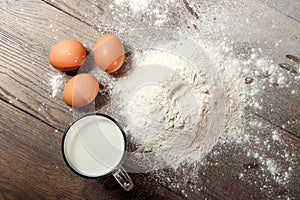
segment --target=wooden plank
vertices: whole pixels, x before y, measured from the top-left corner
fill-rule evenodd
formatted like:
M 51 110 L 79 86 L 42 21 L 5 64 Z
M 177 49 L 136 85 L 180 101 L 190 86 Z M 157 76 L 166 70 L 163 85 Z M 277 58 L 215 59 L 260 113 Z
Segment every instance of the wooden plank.
M 62 132 L 55 132 L 55 129 L 12 106 L 0 100 L 0 107 L 1 111 L 0 116 L 0 164 L 0 198 L 3 199 L 149 199 L 181 199 L 181 197 L 167 189 L 162 187 L 158 184 L 156 184 L 137 174 L 132 174 L 132 177 L 135 182 L 135 187 L 132 191 L 127 192 L 121 188 L 112 176 L 96 179 L 89 179 L 83 178 L 75 174 L 65 165 L 61 152 L 61 146 Z
M 1 74 L 1 98 L 7 102 L 13 100 L 13 104 L 41 120 L 63 130 L 72 119 L 67 107 L 60 101 L 49 99 L 49 94 L 45 88 L 49 87 L 47 83 L 41 83 L 45 78 L 40 78 L 44 72 L 42 66 L 55 73 L 55 70 L 48 66 L 46 49 L 50 49 L 51 44 L 44 44 L 45 38 L 54 43 L 66 37 L 74 37 L 92 44 L 98 33 L 88 26 L 80 21 L 89 21 L 81 14 L 88 13 L 93 24 L 100 23 L 96 13 L 90 12 L 84 8 L 80 10 L 80 6 L 85 5 L 88 10 L 92 8 L 91 4 L 69 1 L 64 2 L 64 7 L 72 7 L 72 13 L 61 8 L 62 2 L 54 1 L 56 7 L 67 13 L 59 12 L 53 8 L 40 2 L 34 1 L 23 2 L 21 6 L 18 2 L 12 3 L 7 1 L 1 4 L 1 43 L 1 54 L 5 59 L 0 58 Z M 292 190 L 292 186 L 298 182 L 300 172 L 295 169 L 291 182 L 283 187 L 270 181 L 269 185 L 274 193 L 270 195 L 260 189 L 264 182 L 263 178 L 257 177 L 263 166 L 244 172 L 244 164 L 251 163 L 253 159 L 246 156 L 247 150 L 239 145 L 222 147 L 222 153 L 218 156 L 211 155 L 210 163 L 199 171 L 200 180 L 196 184 L 196 188 L 201 188 L 200 194 L 188 189 L 191 184 L 187 184 L 185 191 L 192 200 L 207 197 L 206 193 L 211 194 L 208 198 L 227 199 L 240 199 L 249 197 L 265 199 L 284 194 L 287 187 L 291 192 L 291 196 L 299 197 L 299 189 Z M 280 126 L 283 122 L 275 115 L 273 120 L 269 120 L 269 115 L 265 115 L 272 125 L 256 116 L 252 116 L 268 126 L 264 127 L 257 127 L 250 130 L 252 135 L 264 138 L 270 138 L 270 132 L 277 128 L 274 124 Z M 285 142 L 291 146 L 287 151 L 293 151 L 299 156 L 299 142 L 291 134 L 287 134 L 282 130 L 278 130 Z M 156 195 L 162 191 L 154 186 L 148 185 L 147 178 L 137 183 L 147 192 Z M 283 168 L 287 168 L 284 159 L 275 155 L 276 151 L 270 151 L 266 149 L 259 152 L 277 160 Z M 101 193 L 93 192 L 99 190 L 95 184 L 89 188 L 82 187 L 77 190 L 86 190 L 89 197 L 95 198 Z M 54 190 L 52 185 L 46 188 L 46 181 L 33 177 L 36 182 L 41 183 L 42 193 L 50 194 Z M 26 153 L 29 149 L 24 145 L 15 153 L 27 159 L 31 156 Z M 286 111 L 282 117 L 289 116 L 293 108 L 283 105 L 275 113 Z M 50 109 L 41 115 L 35 106 L 43 103 Z M 275 102 L 271 107 L 276 107 L 279 103 L 284 105 L 286 95 L 282 95 L 277 103 Z M 31 174 L 22 179 L 22 184 L 30 183 Z M 44 172 L 51 173 L 51 168 L 37 170 L 39 176 Z M 90 185 L 88 181 L 75 179 L 79 185 Z M 118 185 L 109 180 L 109 188 L 119 189 Z M 26 138 L 17 145 L 27 144 L 32 138 Z M 240 180 L 239 176 L 241 172 L 245 173 L 246 180 Z M 133 192 L 138 198 L 143 198 L 144 193 Z M 72 188 L 67 188 L 60 198 L 64 198 L 65 192 L 69 194 Z M 36 144 L 31 144 L 32 149 L 37 148 L 42 151 L 41 147 Z M 100 25 L 105 30 L 105 24 L 113 20 L 112 18 Z M 183 188 L 169 188 L 179 193 Z M 32 194 L 32 198 L 39 198 L 41 194 Z M 51 23 L 58 31 L 52 33 Z M 288 130 L 296 130 L 297 126 L 290 126 Z M 283 145 L 275 145 L 274 149 L 281 149 Z M 36 61 L 36 56 L 39 67 L 30 63 Z M 18 179 L 17 175 L 13 180 L 4 181 L 10 183 Z M 10 155 L 8 150 L 4 149 L 5 155 Z M 32 154 L 38 158 L 44 154 Z M 9 171 L 21 171 L 21 167 Z M 29 187 L 22 190 L 29 191 L 34 190 Z M 35 161 L 41 166 L 43 161 Z M 25 160 L 19 162 L 26 166 Z M 154 196 L 154 198 L 163 198 L 163 196 Z M 24 14 L 18 13 L 23 8 Z M 253 148 L 251 143 L 246 148 Z M 3 121 L 8 125 L 11 121 Z M 25 56 L 19 55 L 25 51 Z M 49 117 L 49 113 L 56 113 Z M 178 180 L 184 178 L 179 175 Z M 16 129 L 9 128 L 10 132 Z M 49 128 L 52 133 L 55 129 Z M 21 85 L 25 79 L 25 85 Z M 54 111 L 59 108 L 62 111 Z M 26 120 L 28 124 L 32 120 Z M 69 177 L 75 178 L 69 173 Z M 24 191 L 19 195 L 25 195 Z M 114 195 L 108 191 L 108 195 Z M 278 90 L 277 95 L 282 93 Z M 60 167 L 64 168 L 62 162 Z M 15 96 L 19 101 L 14 100 Z M 39 124 L 38 120 L 33 121 Z M 73 16 L 80 20 L 75 20 Z M 109 196 L 113 198 L 119 196 Z M 8 117 L 3 115 L 4 119 Z M 6 187 L 10 189 L 11 185 Z
M 287 170 L 291 163 L 287 163 L 283 158 L 276 155 L 278 150 L 282 155 L 284 151 L 295 152 L 299 152 L 299 135 L 300 125 L 299 120 L 300 114 L 297 108 L 300 106 L 299 93 L 292 95 L 290 90 L 298 91 L 299 84 L 292 74 L 283 70 L 291 82 L 291 88 L 283 88 L 276 86 L 265 85 L 266 87 L 264 91 L 260 93 L 258 99 L 261 99 L 260 105 L 262 109 L 249 108 L 250 121 L 265 126 L 253 128 L 250 124 L 244 128 L 250 130 L 244 134 L 248 134 L 253 138 L 258 138 L 261 143 L 257 144 L 254 140 L 247 144 L 241 145 L 223 146 L 215 147 L 222 152 L 219 156 L 210 155 L 209 159 L 211 164 L 199 170 L 199 182 L 195 184 L 195 188 L 199 188 L 206 193 L 210 194 L 212 198 L 221 199 L 246 199 L 250 198 L 257 199 L 271 199 L 285 195 L 299 198 L 300 191 L 293 189 L 299 178 L 299 169 L 292 174 L 291 181 L 283 186 L 273 181 L 272 176 L 267 172 L 262 172 L 266 168 L 261 164 L 257 164 L 257 159 L 252 157 L 247 157 L 248 151 L 257 149 L 260 155 L 266 155 L 271 159 L 275 159 L 283 169 Z M 299 41 L 296 36 L 299 34 L 299 24 L 295 21 L 268 7 L 258 5 L 254 2 L 239 1 L 233 3 L 230 9 L 232 14 L 229 18 L 227 15 L 221 23 L 234 19 L 229 27 L 225 27 L 225 31 L 229 31 L 234 30 L 231 35 L 235 42 L 240 43 L 247 42 L 247 44 L 259 42 L 264 51 L 264 53 L 276 62 L 285 62 L 285 54 L 292 54 L 297 53 Z M 111 4 L 114 8 L 114 2 L 104 3 L 90 1 L 86 1 L 83 6 L 76 4 L 71 0 L 63 1 L 47 2 L 57 7 L 91 25 L 101 29 L 101 25 L 106 28 L 106 23 L 105 19 L 110 16 L 107 22 L 111 24 L 112 29 L 116 28 L 118 25 L 122 28 L 123 21 L 111 20 L 120 18 L 108 12 L 112 10 L 107 7 Z M 264 140 L 270 140 L 272 131 L 279 129 L 279 133 L 287 145 L 294 146 L 290 148 L 283 144 L 274 144 L 273 148 L 269 150 L 263 146 Z M 253 23 L 258 22 L 255 26 L 263 28 L 261 31 L 252 31 L 251 27 L 246 24 L 241 24 L 239 16 L 241 12 L 244 14 L 246 19 L 249 16 Z M 185 187 L 176 188 L 169 186 L 174 191 L 179 192 L 183 189 L 190 199 L 198 199 L 197 191 L 189 189 L 190 183 Z M 185 12 L 197 13 L 196 1 L 192 1 L 194 4 L 192 12 L 191 2 L 187 7 L 186 3 L 181 5 L 188 8 Z M 274 46 L 273 42 L 280 40 L 283 36 L 287 39 L 274 51 Z M 181 19 L 189 15 L 185 15 L 181 9 L 173 19 L 176 21 L 176 16 L 180 16 Z M 254 164 L 255 168 L 248 170 L 243 167 L 250 163 Z M 279 26 L 270 32 L 269 27 L 271 22 Z M 183 174 L 176 176 L 173 174 L 179 182 L 184 178 Z M 216 37 L 220 34 L 211 29 L 210 33 Z M 102 14 L 98 16 L 97 7 L 101 7 Z M 144 26 L 142 20 L 134 25 Z M 265 183 L 270 190 L 261 189 Z M 240 174 L 246 177 L 243 181 L 239 178 Z M 261 175 L 269 176 L 266 182 Z M 199 32 L 204 30 L 206 26 L 203 26 Z M 299 157 L 295 158 L 297 164 Z M 232 2 L 228 1 L 228 7 Z M 208 24 L 208 28 L 214 27 Z M 264 41 L 270 41 L 266 45 Z M 162 177 L 155 177 L 159 180 Z M 89 13 L 87 17 L 84 13 Z M 214 166 L 215 162 L 219 165 Z M 243 32 L 250 34 L 241 34 Z M 252 13 L 256 13 L 254 17 Z M 235 14 L 235 9 L 238 10 Z M 285 30 L 292 30 L 288 32 Z
M 15 105 L 45 122 L 63 131 L 72 120 L 72 114 L 69 109 L 63 102 L 59 93 L 55 98 L 51 98 L 52 90 L 50 83 L 50 77 L 60 72 L 50 66 L 48 62 L 48 55 L 51 48 L 55 44 L 60 40 L 72 38 L 77 39 L 91 48 L 98 37 L 98 32 L 87 25 L 52 7 L 41 1 L 27 1 L 23 2 L 13 1 L 0 1 L 0 15 L 1 19 L 0 26 L 0 98 Z M 66 76 L 63 80 L 67 81 L 70 77 Z

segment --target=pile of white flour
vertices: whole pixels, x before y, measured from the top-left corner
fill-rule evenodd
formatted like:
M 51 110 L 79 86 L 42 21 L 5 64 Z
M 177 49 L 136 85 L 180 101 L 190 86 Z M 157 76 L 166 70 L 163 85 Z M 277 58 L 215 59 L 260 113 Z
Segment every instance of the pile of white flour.
M 116 83 L 112 96 L 114 97 L 112 103 L 118 114 L 125 119 L 127 126 L 124 130 L 133 137 L 133 142 L 137 144 L 137 150 L 133 153 L 143 157 L 152 157 L 151 162 L 154 162 L 151 169 L 167 166 L 176 169 L 182 164 L 196 162 L 205 156 L 217 142 L 220 133 L 217 128 L 220 124 L 214 123 L 212 128 L 212 114 L 215 108 L 213 104 L 214 92 L 214 88 L 208 83 L 204 72 L 196 68 L 188 61 L 183 58 L 179 55 L 162 49 L 150 49 L 134 53 L 129 74 Z

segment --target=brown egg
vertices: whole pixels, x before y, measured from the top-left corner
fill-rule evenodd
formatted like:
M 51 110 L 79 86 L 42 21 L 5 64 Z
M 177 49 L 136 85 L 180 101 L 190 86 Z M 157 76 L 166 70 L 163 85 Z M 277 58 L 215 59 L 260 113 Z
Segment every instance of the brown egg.
M 90 74 L 86 73 L 82 73 L 84 74 L 79 74 L 70 79 L 65 86 L 63 93 L 63 99 L 66 104 L 70 106 L 77 107 L 81 107 L 86 105 L 92 102 L 96 97 L 99 91 L 99 86 L 98 82 L 94 76 Z
M 74 70 L 78 68 L 84 63 L 86 56 L 86 50 L 84 46 L 78 41 L 74 40 L 63 40 L 55 45 L 50 52 L 49 57 L 49 61 L 52 66 L 57 69 L 63 71 L 70 71 Z
M 111 34 L 106 34 L 101 37 L 100 37 L 96 43 L 96 45 L 94 51 L 94 58 L 97 65 L 104 71 L 109 73 L 117 71 L 122 65 L 124 61 L 125 56 L 124 55 L 124 48 L 121 42 L 118 38 Z

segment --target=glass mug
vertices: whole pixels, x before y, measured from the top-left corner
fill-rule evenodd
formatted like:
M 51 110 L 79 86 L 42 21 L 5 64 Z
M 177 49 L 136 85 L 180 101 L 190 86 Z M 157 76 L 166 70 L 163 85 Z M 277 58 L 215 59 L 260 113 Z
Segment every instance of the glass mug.
M 116 121 L 111 117 L 107 115 L 99 113 L 94 113 L 83 116 L 76 120 L 70 125 L 65 134 L 62 141 L 62 151 L 64 159 L 67 164 L 75 173 L 87 178 L 96 178 L 104 176 L 108 174 L 112 174 L 121 186 L 127 191 L 131 190 L 135 186 L 133 182 L 121 165 L 124 158 L 126 147 L 126 140 L 124 131 Z

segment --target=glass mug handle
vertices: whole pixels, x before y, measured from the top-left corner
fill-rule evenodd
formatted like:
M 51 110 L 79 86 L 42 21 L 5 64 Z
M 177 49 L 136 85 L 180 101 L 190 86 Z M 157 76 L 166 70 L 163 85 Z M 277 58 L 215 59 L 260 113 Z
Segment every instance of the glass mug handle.
M 134 186 L 134 184 L 132 180 L 127 173 L 121 166 L 119 169 L 115 170 L 112 174 L 114 177 L 118 182 L 126 191 L 130 191 Z

